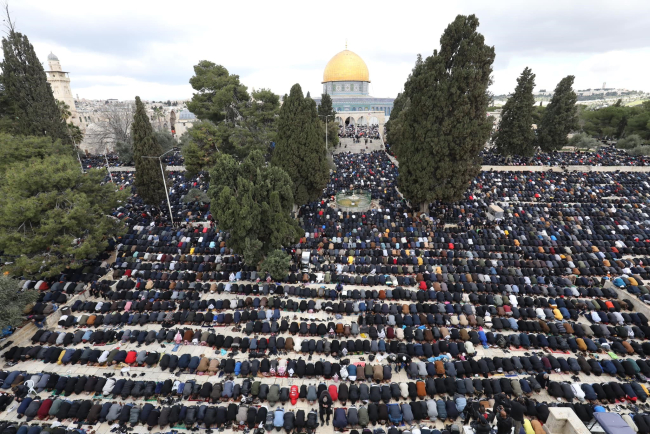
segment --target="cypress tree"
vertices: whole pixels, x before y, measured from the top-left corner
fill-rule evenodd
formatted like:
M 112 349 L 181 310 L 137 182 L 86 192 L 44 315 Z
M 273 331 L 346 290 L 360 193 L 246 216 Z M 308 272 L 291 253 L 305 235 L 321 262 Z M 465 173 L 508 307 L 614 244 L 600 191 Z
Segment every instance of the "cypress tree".
M 318 107 L 318 115 L 324 123 L 327 115 L 327 122 L 331 122 L 334 121 L 336 114 L 335 110 L 333 108 L 332 97 L 328 94 L 321 94 L 321 101 Z
M 535 145 L 535 133 L 532 128 L 534 107 L 535 102 L 533 94 L 533 90 L 535 85 L 535 76 L 530 68 L 526 67 L 518 79 L 516 88 L 514 93 L 507 101 L 502 110 L 498 130 L 493 139 L 497 152 L 503 155 L 510 155 L 533 156 Z
M 2 117 L 2 127 L 9 132 L 22 135 L 43 136 L 48 136 L 55 140 L 59 139 L 65 144 L 72 144 L 65 121 L 61 116 L 61 112 L 52 92 L 42 65 L 35 53 L 33 47 L 26 36 L 14 30 L 8 16 L 10 27 L 8 34 L 2 40 L 4 58 L 0 66 L 2 70 L 1 82 L 3 89 L 0 117 Z
M 574 80 L 574 76 L 570 75 L 561 80 L 555 89 L 554 94 L 544 112 L 541 123 L 538 127 L 537 133 L 538 143 L 542 150 L 547 151 L 559 150 L 568 144 L 568 140 L 567 135 L 572 131 L 578 129 L 577 104 L 577 96 L 572 87 Z
M 394 153 L 398 147 L 400 131 L 400 124 L 399 117 L 403 110 L 407 107 L 409 102 L 407 97 L 404 92 L 398 94 L 397 98 L 395 99 L 389 120 L 385 123 L 386 135 L 386 141 L 390 146 Z
M 329 149 L 333 149 L 339 144 L 339 140 L 338 136 L 339 126 L 336 120 L 336 113 L 333 107 L 331 96 L 328 94 L 322 94 L 320 104 L 317 109 L 319 118 L 323 124 L 322 129 L 324 136 L 326 127 L 327 129 L 327 140 L 329 145 Z
M 296 243 L 304 233 L 295 219 L 291 218 L 291 210 L 294 203 L 292 182 L 287 174 L 280 168 L 267 165 L 261 150 L 253 150 L 241 164 L 230 155 L 222 153 L 216 155 L 215 164 L 210 171 L 210 187 L 208 191 L 212 215 L 216 218 L 220 228 L 229 232 L 228 245 L 243 256 L 247 264 L 256 266 L 269 253 L 284 246 L 288 247 Z
M 155 158 L 141 158 L 145 156 L 159 157 L 163 152 L 160 145 L 156 142 L 152 127 L 144 105 L 141 101 L 140 97 L 136 96 L 136 109 L 132 126 L 133 148 L 133 157 L 135 164 L 136 171 L 135 178 L 135 184 L 137 193 L 143 200 L 146 204 L 158 206 L 165 198 L 165 190 L 159 160 Z
M 485 114 L 490 100 L 488 87 L 491 82 L 492 65 L 495 57 L 494 48 L 485 44 L 483 35 L 477 32 L 479 21 L 474 15 L 466 16 L 459 15 L 446 29 L 440 39 L 441 49 L 422 61 L 420 57 L 406 83 L 404 93 L 410 102 L 407 109 L 403 109 L 398 118 L 401 130 L 397 156 L 400 165 L 398 183 L 400 191 L 411 203 L 423 205 L 434 200 L 453 201 L 460 199 L 471 181 L 481 170 L 480 152 L 489 137 L 492 126 Z
M 272 164 L 283 169 L 289 176 L 293 182 L 293 196 L 296 204 L 301 205 L 319 198 L 328 180 L 329 172 L 325 149 L 325 142 L 315 103 L 311 98 L 304 98 L 299 84 L 295 84 L 291 89 L 289 96 L 285 98 L 279 114 L 277 142 L 272 159 Z

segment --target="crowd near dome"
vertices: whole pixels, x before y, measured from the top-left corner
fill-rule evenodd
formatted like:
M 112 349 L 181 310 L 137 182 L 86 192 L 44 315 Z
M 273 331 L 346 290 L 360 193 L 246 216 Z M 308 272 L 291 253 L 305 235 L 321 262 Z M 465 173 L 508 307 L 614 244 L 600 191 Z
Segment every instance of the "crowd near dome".
M 38 61 L 31 76 L 16 81 L 22 62 L 16 47 L 36 59 L 28 39 L 9 26 L 1 75 L 5 99 L 15 102 L 0 109 L 0 192 L 1 323 L 6 338 L 0 343 L 0 434 L 218 431 L 377 434 L 537 434 L 585 430 L 598 424 L 605 431 L 650 433 L 650 174 L 648 157 L 617 145 L 622 138 L 598 137 L 594 149 L 580 149 L 570 137 L 579 133 L 571 75 L 563 79 L 534 132 L 528 105 L 514 101 L 502 110 L 520 107 L 527 119 L 509 124 L 509 114 L 496 124 L 486 116 L 494 50 L 477 31 L 478 18 L 459 15 L 443 33 L 440 50 L 425 59 L 419 57 L 399 97 L 384 100 L 368 96 L 369 72 L 366 62 L 346 47 L 326 64 L 321 98 L 312 99 L 297 83 L 281 99 L 268 89 L 250 90 L 222 65 L 199 61 L 190 82 L 196 93 L 179 114 L 194 125 L 179 137 L 170 135 L 175 125 L 156 126 L 160 109 L 137 97 L 129 107 L 129 127 L 110 153 L 78 153 L 73 122 L 66 122 Z M 337 207 L 337 195 L 368 197 L 365 210 Z M 532 86 L 534 76 L 526 68 L 516 91 Z M 28 91 L 39 108 L 30 110 L 21 98 Z M 457 97 L 457 87 L 474 98 Z M 525 134 L 510 134 L 521 124 Z

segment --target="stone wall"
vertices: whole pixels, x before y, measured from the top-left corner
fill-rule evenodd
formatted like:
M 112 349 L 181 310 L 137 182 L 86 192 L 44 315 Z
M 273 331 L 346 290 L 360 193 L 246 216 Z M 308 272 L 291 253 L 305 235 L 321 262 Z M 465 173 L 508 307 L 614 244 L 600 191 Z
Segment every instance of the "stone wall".
M 546 423 L 543 427 L 548 434 L 590 434 L 589 430 L 571 408 L 550 407 L 549 410 L 550 414 Z

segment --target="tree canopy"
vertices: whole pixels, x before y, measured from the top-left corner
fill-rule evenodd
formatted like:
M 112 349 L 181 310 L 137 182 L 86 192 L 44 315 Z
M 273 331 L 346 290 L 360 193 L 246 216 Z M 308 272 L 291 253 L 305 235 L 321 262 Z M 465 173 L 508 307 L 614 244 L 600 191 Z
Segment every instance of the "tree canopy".
M 39 296 L 38 291 L 34 290 L 21 291 L 21 289 L 19 281 L 9 276 L 0 275 L 0 329 L 10 326 L 16 327 L 22 324 L 24 316 L 23 311 L 27 305 L 36 301 Z
M 46 157 L 51 155 L 72 156 L 75 154 L 70 146 L 62 144 L 60 140 L 52 142 L 51 138 L 43 136 L 38 137 L 30 136 L 16 136 L 5 133 L 0 133 L 0 183 L 1 185 L 3 175 L 10 165 L 16 163 L 24 163 L 31 159 L 37 159 L 41 160 Z
M 96 258 L 109 245 L 105 239 L 124 232 L 124 224 L 109 215 L 127 196 L 126 192 L 118 192 L 113 184 L 105 183 L 106 169 L 81 170 L 65 120 L 70 116 L 69 108 L 55 100 L 42 67 L 27 37 L 15 31 L 8 13 L 5 21 L 9 31 L 3 42 L 4 57 L 0 82 L 0 136 L 0 250 L 6 263 L 3 269 L 14 275 L 33 279 L 58 275 L 66 266 L 79 267 L 85 260 Z M 0 296 L 3 306 L 0 310 L 0 325 L 9 324 L 18 317 L 26 303 L 32 299 L 33 292 L 16 293 L 15 280 L 0 278 Z
M 107 247 L 106 238 L 121 233 L 123 229 L 122 223 L 110 216 L 111 211 L 127 197 L 125 192 L 116 192 L 113 183 L 103 183 L 106 173 L 104 169 L 92 169 L 82 174 L 78 162 L 73 156 L 51 154 L 12 163 L 6 169 L 0 188 L 0 251 L 12 259 L 13 264 L 6 266 L 16 276 L 24 275 L 29 277 L 56 276 L 66 266 L 80 266 L 84 260 L 94 258 Z
M 579 133 L 574 135 L 570 140 L 569 138 L 568 145 L 575 147 L 578 149 L 586 150 L 592 150 L 596 149 L 600 146 L 600 142 L 592 137 L 584 133 Z
M 253 149 L 259 149 L 266 153 L 269 149 L 271 142 L 275 141 L 277 126 L 277 118 L 280 105 L 279 97 L 267 89 L 254 90 L 249 94 L 245 85 L 241 84 L 237 75 L 230 74 L 226 68 L 208 61 L 202 61 L 194 67 L 195 75 L 189 80 L 195 92 L 187 108 L 203 121 L 203 135 L 209 134 L 210 138 L 204 137 L 198 140 L 190 133 L 189 142 L 195 142 L 201 154 L 201 160 L 205 160 L 205 167 L 210 167 L 215 152 L 223 152 L 232 155 L 241 160 L 247 156 Z M 209 142 L 211 146 L 203 146 Z M 206 125 L 213 125 L 209 129 Z
M 329 172 L 325 149 L 325 143 L 322 131 L 322 125 L 318 118 L 315 102 L 310 98 L 303 97 L 302 89 L 298 83 L 291 87 L 290 94 L 284 100 L 278 120 L 278 134 L 276 146 L 272 158 L 272 164 L 283 169 L 289 176 L 293 183 L 293 196 L 296 204 L 301 205 L 319 198 L 329 178 Z
M 221 143 L 220 136 L 221 132 L 213 122 L 209 121 L 198 121 L 193 123 L 192 127 L 185 132 L 181 137 L 181 149 L 185 162 L 186 171 L 189 176 L 193 176 L 197 174 L 201 171 L 206 170 L 213 166 L 216 161 L 216 156 L 220 151 L 218 147 Z
M 620 149 L 632 149 L 636 147 L 644 145 L 644 140 L 640 136 L 636 134 L 632 134 L 616 142 L 616 147 Z
M 530 68 L 526 67 L 518 79 L 514 94 L 510 97 L 502 108 L 501 117 L 499 124 L 498 129 L 493 138 L 494 144 L 498 153 L 505 155 L 533 156 L 535 147 L 535 133 L 532 128 L 535 99 L 534 101 L 533 91 L 535 84 L 535 77 Z
M 156 157 L 161 156 L 163 152 L 161 147 L 156 140 L 144 106 L 139 97 L 137 95 L 135 100 L 136 106 L 132 127 L 133 155 L 136 170 L 135 179 L 136 192 L 146 204 L 158 206 L 165 198 L 165 188 L 160 165 L 159 159 L 155 158 L 142 158 L 145 157 Z
M 616 105 L 595 109 L 586 109 L 580 111 L 580 121 L 583 131 L 592 136 L 603 138 L 613 138 L 622 139 L 630 135 L 636 135 L 642 139 L 646 140 L 650 139 L 650 101 L 647 101 L 640 105 L 631 107 L 620 105 Z
M 239 104 L 250 99 L 246 87 L 240 83 L 238 75 L 230 74 L 226 68 L 209 61 L 203 60 L 193 67 L 195 75 L 189 81 L 195 92 L 191 100 L 187 105 L 188 109 L 200 119 L 213 121 L 215 124 L 225 120 L 233 120 L 239 116 Z
M 228 245 L 236 251 L 243 253 L 246 264 L 257 265 L 270 251 L 295 244 L 304 233 L 290 214 L 294 203 L 292 181 L 282 168 L 266 165 L 262 151 L 256 150 L 240 163 L 231 155 L 220 153 L 216 155 L 215 165 L 210 171 L 210 187 L 208 193 L 211 204 L 210 208 L 220 228 L 228 232 L 231 236 L 227 241 Z
M 399 137 L 400 135 L 399 128 L 402 124 L 402 122 L 398 120 L 401 113 L 408 105 L 409 102 L 407 97 L 404 92 L 400 92 L 394 101 L 393 106 L 389 120 L 385 123 L 386 135 L 386 141 L 391 147 L 395 151 L 394 145 L 399 142 Z
M 321 95 L 320 105 L 318 105 L 317 110 L 319 118 L 323 124 L 322 130 L 330 150 L 334 148 L 339 144 L 338 132 L 339 128 L 336 119 L 336 112 L 333 108 L 332 99 L 330 95 L 325 93 Z M 327 134 L 325 135 L 326 128 L 327 128 Z M 328 127 L 325 127 L 326 123 Z
M 327 116 L 327 122 L 333 122 L 336 116 L 336 112 L 333 108 L 332 97 L 326 93 L 321 95 L 320 105 L 318 105 L 318 114 L 324 122 L 325 120 L 325 116 Z
M 561 80 L 556 87 L 550 102 L 545 109 L 541 122 L 537 129 L 537 135 L 538 143 L 542 150 L 547 151 L 559 150 L 568 144 L 568 134 L 578 128 L 577 109 L 577 96 L 572 87 L 574 80 L 574 76 L 570 75 Z
M 290 268 L 291 258 L 289 254 L 281 250 L 275 250 L 270 252 L 260 265 L 260 272 L 269 273 L 274 280 L 280 282 L 286 277 Z
M 409 101 L 408 108 L 403 108 L 396 119 L 391 119 L 391 137 L 400 166 L 398 182 L 400 191 L 410 202 L 422 205 L 435 200 L 452 201 L 460 199 L 471 181 L 482 170 L 479 155 L 490 135 L 492 125 L 485 115 L 490 101 L 488 87 L 491 82 L 492 65 L 495 56 L 494 48 L 485 44 L 483 35 L 477 32 L 479 21 L 474 15 L 466 16 L 459 15 L 445 30 L 440 39 L 441 48 L 423 61 L 420 56 L 404 87 L 404 98 Z M 392 134 L 396 127 L 400 131 L 399 135 Z
M 71 135 L 50 87 L 43 67 L 27 37 L 19 32 L 15 31 L 8 15 L 5 21 L 9 20 L 9 31 L 2 40 L 3 58 L 1 65 L 2 71 L 0 78 L 1 91 L 0 98 L 0 129 L 15 134 L 35 136 L 47 136 L 54 140 L 60 140 L 65 144 L 72 144 Z
M 67 131 L 71 139 L 73 144 L 79 145 L 83 141 L 84 137 L 83 133 L 79 127 L 73 124 L 73 122 L 68 122 L 71 116 L 70 107 L 63 101 L 56 100 L 57 105 L 62 119 L 66 124 Z

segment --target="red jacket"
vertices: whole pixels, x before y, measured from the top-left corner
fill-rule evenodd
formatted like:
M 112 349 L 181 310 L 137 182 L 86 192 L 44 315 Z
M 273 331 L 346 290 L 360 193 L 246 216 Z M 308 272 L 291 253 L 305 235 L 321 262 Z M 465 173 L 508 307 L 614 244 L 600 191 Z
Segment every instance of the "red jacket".
M 295 405 L 297 402 L 298 397 L 299 399 L 299 391 L 298 386 L 294 385 L 293 385 L 290 390 L 290 397 L 292 405 Z
M 336 386 L 335 385 L 331 385 L 328 387 L 328 391 L 332 399 L 332 401 L 334 401 L 338 400 L 338 391 Z
M 48 415 L 50 409 L 52 405 L 53 401 L 52 399 L 47 399 L 42 402 L 42 403 L 37 412 L 37 417 L 41 420 L 45 419 Z

